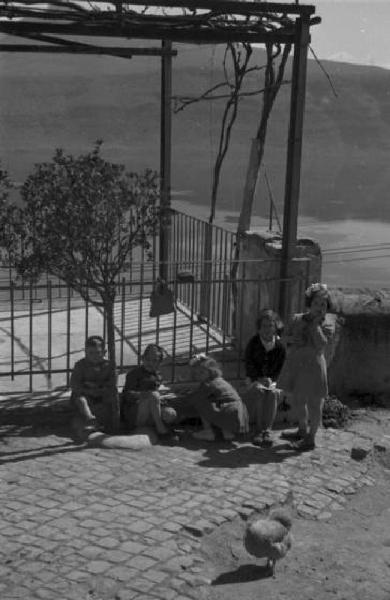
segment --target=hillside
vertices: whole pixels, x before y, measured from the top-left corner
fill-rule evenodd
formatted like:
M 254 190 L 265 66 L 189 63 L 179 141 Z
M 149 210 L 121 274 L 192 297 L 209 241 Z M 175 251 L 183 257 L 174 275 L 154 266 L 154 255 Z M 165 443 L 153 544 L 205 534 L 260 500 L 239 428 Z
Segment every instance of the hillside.
M 0 59 L 1 90 L 0 99 L 0 156 L 15 180 L 22 181 L 36 162 L 49 159 L 57 146 L 76 153 L 87 150 L 98 137 L 105 141 L 104 152 L 111 159 L 123 162 L 135 169 L 148 166 L 158 168 L 159 138 L 159 58 L 118 59 L 101 57 L 17 55 L 1 54 Z M 310 60 L 305 128 L 301 209 L 304 214 L 324 219 L 357 218 L 390 221 L 390 203 L 388 197 L 390 186 L 389 156 L 390 148 L 390 70 L 332 62 L 324 63 L 340 96 L 335 98 L 323 74 L 314 62 Z M 213 153 L 216 147 L 221 103 L 198 103 L 173 117 L 173 187 L 182 197 L 200 204 L 208 204 Z M 240 205 L 250 142 L 258 120 L 260 96 L 242 100 L 241 110 L 224 170 L 220 202 L 220 208 L 237 210 Z M 174 94 L 196 94 L 221 80 L 221 51 L 206 47 L 180 46 L 174 65 Z M 288 119 L 289 85 L 281 91 L 270 122 L 266 162 L 277 203 L 282 204 Z M 263 53 L 259 48 L 256 53 L 258 63 L 263 64 Z M 256 210 L 260 215 L 265 208 L 258 199 Z M 265 198 L 261 184 L 258 196 Z

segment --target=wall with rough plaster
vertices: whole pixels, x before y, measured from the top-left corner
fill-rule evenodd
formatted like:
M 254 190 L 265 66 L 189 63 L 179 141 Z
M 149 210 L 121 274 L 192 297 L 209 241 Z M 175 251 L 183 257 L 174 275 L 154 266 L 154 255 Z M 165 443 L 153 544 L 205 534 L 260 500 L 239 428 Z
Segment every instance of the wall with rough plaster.
M 256 319 L 261 309 L 268 308 L 278 310 L 279 302 L 280 277 L 281 237 L 270 233 L 253 230 L 245 234 L 240 244 L 240 258 L 242 262 L 239 269 L 236 305 L 236 338 L 241 341 L 241 349 L 245 347 L 250 337 L 254 335 Z M 296 255 L 293 261 L 291 280 L 287 282 L 290 302 L 290 313 L 303 311 L 304 297 L 304 291 L 309 284 L 321 279 L 321 252 L 318 244 L 311 240 L 306 239 L 298 241 Z
M 332 293 L 336 310 L 339 317 L 339 327 L 333 359 L 330 364 L 328 373 L 331 392 L 340 397 L 345 397 L 356 394 L 372 394 L 375 398 L 382 395 L 390 396 L 390 290 L 352 290 L 334 289 Z

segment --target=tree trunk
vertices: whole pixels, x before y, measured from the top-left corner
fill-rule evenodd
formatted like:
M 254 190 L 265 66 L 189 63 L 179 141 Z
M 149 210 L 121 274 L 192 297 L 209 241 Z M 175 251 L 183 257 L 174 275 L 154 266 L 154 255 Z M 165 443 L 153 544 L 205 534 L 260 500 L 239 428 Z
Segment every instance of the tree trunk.
M 116 374 L 116 360 L 115 337 L 114 312 L 114 300 L 104 300 L 104 309 L 106 313 L 107 329 L 107 335 L 108 355 L 110 362 L 111 362 Z M 111 415 L 112 421 L 112 428 L 114 432 L 118 432 L 120 425 L 120 411 L 119 398 L 116 386 L 117 382 L 117 377 L 116 375 L 115 384 L 116 392 L 113 399 Z

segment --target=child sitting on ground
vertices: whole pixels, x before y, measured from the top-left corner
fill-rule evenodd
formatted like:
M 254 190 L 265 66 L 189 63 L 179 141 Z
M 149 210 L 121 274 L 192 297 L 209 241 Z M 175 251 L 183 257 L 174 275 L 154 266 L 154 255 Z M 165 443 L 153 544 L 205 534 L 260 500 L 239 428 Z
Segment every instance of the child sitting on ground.
M 162 406 L 160 394 L 158 390 L 162 383 L 162 378 L 159 368 L 165 356 L 165 350 L 156 344 L 149 344 L 143 353 L 141 365 L 133 368 L 127 374 L 121 398 L 121 415 L 125 426 L 128 431 L 139 428 L 148 427 L 154 427 L 160 437 L 168 439 L 171 435 L 170 430 L 166 427 L 166 423 L 172 423 L 176 416 L 174 409 Z
M 222 372 L 214 359 L 201 354 L 194 357 L 190 362 L 194 378 L 200 382 L 199 386 L 186 401 L 195 408 L 202 421 L 203 430 L 192 434 L 195 439 L 207 441 L 215 441 L 215 435 L 212 426 L 221 430 L 224 441 L 232 440 L 239 433 L 248 433 L 248 417 L 246 409 L 238 393 L 232 385 L 223 379 Z
M 280 319 L 274 311 L 267 309 L 261 311 L 257 323 L 257 334 L 249 340 L 245 353 L 245 361 L 248 389 L 242 397 L 248 410 L 250 424 L 254 424 L 255 429 L 254 444 L 264 447 L 272 446 L 271 431 L 276 416 L 279 391 L 276 386 L 276 381 L 279 376 L 285 359 L 286 351 L 277 334 L 281 327 Z
M 105 430 L 111 429 L 113 409 L 117 393 L 115 371 L 110 361 L 104 358 L 106 352 L 103 338 L 99 336 L 91 336 L 86 340 L 85 349 L 85 357 L 75 363 L 70 382 L 71 390 L 71 404 L 76 409 L 77 417 L 74 423 L 79 433 L 88 433 L 99 427 Z M 78 430 L 81 424 L 82 432 Z

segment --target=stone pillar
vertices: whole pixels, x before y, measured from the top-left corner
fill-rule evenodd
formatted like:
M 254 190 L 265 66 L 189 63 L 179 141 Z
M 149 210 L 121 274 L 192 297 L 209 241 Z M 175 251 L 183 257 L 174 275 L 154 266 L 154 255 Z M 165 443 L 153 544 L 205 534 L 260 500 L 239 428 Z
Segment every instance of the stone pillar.
M 240 244 L 240 265 L 238 269 L 235 304 L 235 335 L 239 348 L 244 349 L 250 337 L 254 335 L 256 319 L 260 310 L 267 308 L 277 310 L 279 305 L 280 275 L 280 266 L 282 246 L 282 240 L 280 236 L 267 232 L 252 230 L 245 233 Z M 291 301 L 291 313 L 301 312 L 304 308 L 304 293 L 307 286 L 311 283 L 321 280 L 321 253 L 319 245 L 311 239 L 301 239 L 297 241 L 296 255 L 292 262 L 292 275 L 288 282 L 288 291 Z

